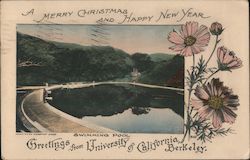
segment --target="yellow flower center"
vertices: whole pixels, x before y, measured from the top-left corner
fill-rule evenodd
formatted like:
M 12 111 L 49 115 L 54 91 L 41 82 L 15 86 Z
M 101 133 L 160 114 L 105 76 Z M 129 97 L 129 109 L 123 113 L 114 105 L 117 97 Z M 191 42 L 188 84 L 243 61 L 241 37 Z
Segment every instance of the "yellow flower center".
M 187 46 L 191 46 L 196 42 L 196 38 L 192 36 L 189 36 L 184 39 L 184 44 Z
M 223 107 L 223 99 L 221 97 L 215 96 L 213 96 L 209 98 L 208 102 L 209 106 L 213 108 L 214 109 L 219 109 Z

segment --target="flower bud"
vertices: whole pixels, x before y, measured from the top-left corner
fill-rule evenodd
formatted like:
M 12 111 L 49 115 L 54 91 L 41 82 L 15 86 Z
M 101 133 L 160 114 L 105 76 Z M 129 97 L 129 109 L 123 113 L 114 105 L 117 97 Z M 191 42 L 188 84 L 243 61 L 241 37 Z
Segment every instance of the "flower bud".
M 212 35 L 217 35 L 217 36 L 221 34 L 222 33 L 224 29 L 223 29 L 221 24 L 217 22 L 215 22 L 211 24 L 210 31 Z

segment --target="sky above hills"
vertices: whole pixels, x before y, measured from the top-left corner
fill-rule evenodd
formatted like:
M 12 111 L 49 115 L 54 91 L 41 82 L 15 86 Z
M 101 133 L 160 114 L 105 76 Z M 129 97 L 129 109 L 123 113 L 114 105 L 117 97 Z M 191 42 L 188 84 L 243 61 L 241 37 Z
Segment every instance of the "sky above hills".
M 47 40 L 54 41 L 70 43 L 74 43 L 82 45 L 103 45 L 101 46 L 109 45 L 123 50 L 131 54 L 136 52 L 153 53 L 175 53 L 167 48 L 173 45 L 167 39 L 168 34 L 174 29 L 178 30 L 180 26 L 171 26 L 157 25 L 153 26 L 137 25 L 68 25 L 70 24 L 64 25 L 49 25 L 39 24 L 41 25 L 33 24 L 26 24 L 22 25 L 17 25 L 17 31 L 26 34 Z

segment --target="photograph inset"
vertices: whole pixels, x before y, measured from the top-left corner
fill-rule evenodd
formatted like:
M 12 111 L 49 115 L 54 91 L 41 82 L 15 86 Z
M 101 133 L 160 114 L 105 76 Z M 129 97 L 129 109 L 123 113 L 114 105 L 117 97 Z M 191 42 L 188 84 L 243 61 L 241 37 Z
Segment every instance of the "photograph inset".
M 72 133 L 78 132 L 87 133 L 103 132 L 110 133 L 116 132 L 127 133 L 158 133 L 183 134 L 184 122 L 184 57 L 174 54 L 169 48 L 171 45 L 167 38 L 167 34 L 180 26 L 169 25 L 102 25 L 63 25 L 41 24 L 37 25 L 21 24 L 17 27 L 17 81 L 16 114 L 16 132 L 49 132 Z

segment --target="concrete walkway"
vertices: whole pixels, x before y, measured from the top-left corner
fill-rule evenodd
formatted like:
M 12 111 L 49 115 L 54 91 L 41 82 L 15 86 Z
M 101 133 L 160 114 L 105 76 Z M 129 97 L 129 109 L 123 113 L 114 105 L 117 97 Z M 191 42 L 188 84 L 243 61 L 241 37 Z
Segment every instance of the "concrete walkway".
M 52 86 L 55 88 L 60 88 L 58 87 L 67 88 L 82 88 L 86 87 L 102 85 L 115 84 L 122 84 L 120 85 L 126 84 L 138 86 L 150 88 L 154 88 L 165 89 L 175 91 L 184 92 L 184 89 L 180 88 L 178 88 L 162 86 L 147 84 L 140 83 L 134 82 L 118 82 L 108 81 L 106 82 L 94 82 L 90 83 L 76 82 L 70 82 L 66 84 L 56 84 Z M 46 88 L 49 86 L 23 86 L 16 89 L 19 90 L 30 90 Z M 54 88 L 48 87 L 52 89 Z
M 54 108 L 50 109 L 49 108 L 49 107 L 53 107 L 44 102 L 43 104 L 43 89 L 41 89 L 33 92 L 25 97 L 21 106 L 26 117 L 35 128 L 42 132 L 58 132 L 65 133 L 72 132 L 70 133 L 80 132 L 84 133 L 99 132 L 114 132 L 114 131 L 90 124 L 86 126 L 83 125 L 83 122 L 81 125 L 81 120 L 66 114 L 67 113 L 60 114 L 61 111 L 52 111 L 54 110 L 58 110 Z M 86 121 L 85 124 L 87 124 Z

